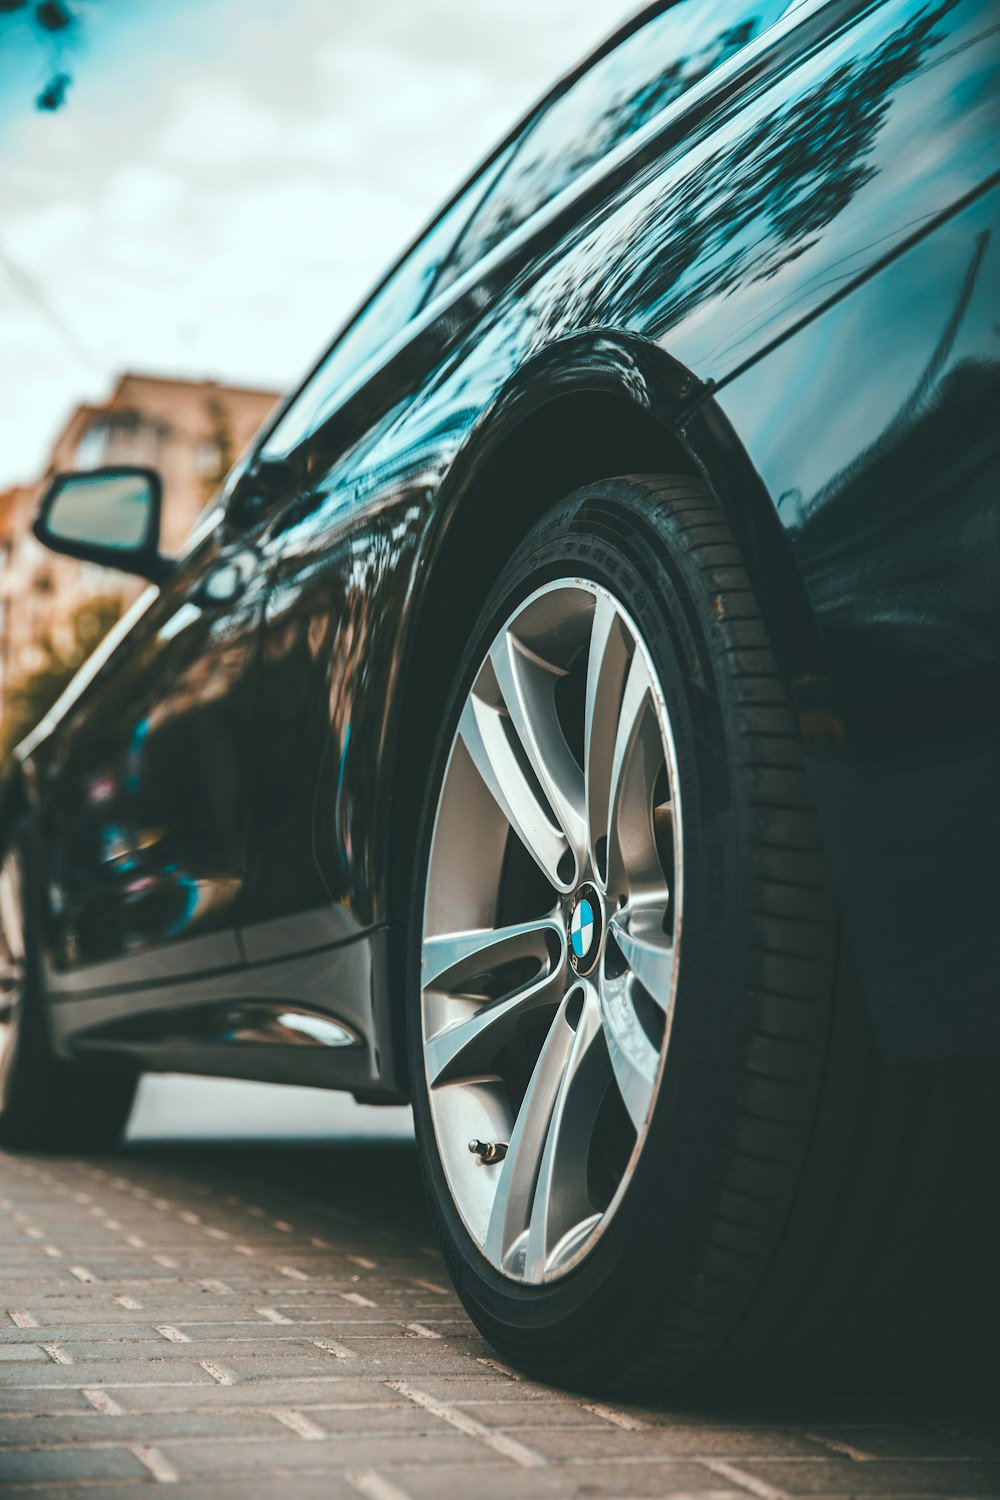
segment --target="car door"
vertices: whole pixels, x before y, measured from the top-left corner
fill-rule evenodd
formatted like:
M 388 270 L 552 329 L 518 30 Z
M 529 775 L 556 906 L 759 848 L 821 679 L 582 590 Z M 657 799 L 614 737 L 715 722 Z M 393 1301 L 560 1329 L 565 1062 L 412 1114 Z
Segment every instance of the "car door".
M 237 927 L 261 911 L 259 893 L 246 917 L 249 873 L 268 891 L 265 909 L 279 917 L 308 910 L 321 898 L 310 885 L 308 857 L 280 865 L 266 834 L 298 815 L 302 789 L 295 755 L 283 756 L 284 734 L 300 735 L 300 704 L 311 696 L 301 662 L 284 658 L 272 630 L 262 654 L 259 633 L 285 519 L 304 496 L 291 435 L 311 428 L 319 383 L 310 378 L 279 415 L 280 444 L 260 447 L 231 475 L 223 497 L 202 522 L 169 581 L 137 602 L 129 628 L 111 652 L 100 652 L 31 751 L 42 789 L 52 896 L 51 989 L 76 1010 L 60 1009 L 57 1029 L 64 1038 L 123 1016 L 231 996 L 233 968 L 275 947 L 265 936 L 244 946 Z M 331 357 L 343 379 L 422 304 L 455 235 L 506 158 L 501 147 L 457 204 L 440 216 L 338 339 Z M 258 703 L 261 661 L 273 686 Z M 288 942 L 300 948 L 301 922 L 293 922 Z
M 365 518 L 364 483 L 371 456 L 395 418 L 377 408 L 399 404 L 391 382 L 370 381 L 384 348 L 397 341 L 423 308 L 462 229 L 504 171 L 514 146 L 504 143 L 391 270 L 288 405 L 260 446 L 260 462 L 297 472 L 302 478 L 288 504 L 276 507 L 261 540 L 270 582 L 261 639 L 259 712 L 249 865 L 240 941 L 251 964 L 336 943 L 365 931 L 375 919 L 368 888 L 362 889 L 337 793 L 317 804 L 317 787 L 324 770 L 335 781 L 349 754 L 366 754 L 350 705 L 365 687 L 384 700 L 386 694 L 364 661 L 370 632 L 368 565 L 384 578 L 403 562 L 405 548 L 389 514 L 364 538 L 356 540 Z M 342 440 L 337 434 L 338 410 L 353 389 L 358 399 Z M 328 443 L 339 444 L 346 465 L 331 476 Z M 336 850 L 327 839 L 317 846 L 316 816 L 327 821 Z M 350 818 L 363 825 L 367 810 L 352 804 Z M 322 429 L 325 443 L 320 453 L 312 439 Z
M 105 993 L 108 986 L 143 987 L 151 1004 L 158 1003 L 158 991 L 178 978 L 236 964 L 242 959 L 234 931 L 244 883 L 258 636 L 266 587 L 259 542 L 267 516 L 237 522 L 235 508 L 218 505 L 206 518 L 166 583 L 137 602 L 131 625 L 112 652 L 102 652 L 69 693 L 53 730 L 32 752 L 44 816 L 53 919 L 50 952 L 52 988 L 68 997 Z

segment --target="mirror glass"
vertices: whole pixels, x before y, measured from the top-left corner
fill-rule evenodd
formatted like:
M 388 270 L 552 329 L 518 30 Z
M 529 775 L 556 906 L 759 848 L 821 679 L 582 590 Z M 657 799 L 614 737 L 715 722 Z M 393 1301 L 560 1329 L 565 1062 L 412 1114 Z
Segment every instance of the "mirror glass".
M 80 543 L 122 550 L 139 550 L 148 545 L 153 514 L 153 496 L 149 479 L 141 474 L 69 474 L 61 482 L 47 510 L 44 527 L 54 540 L 70 543 Z

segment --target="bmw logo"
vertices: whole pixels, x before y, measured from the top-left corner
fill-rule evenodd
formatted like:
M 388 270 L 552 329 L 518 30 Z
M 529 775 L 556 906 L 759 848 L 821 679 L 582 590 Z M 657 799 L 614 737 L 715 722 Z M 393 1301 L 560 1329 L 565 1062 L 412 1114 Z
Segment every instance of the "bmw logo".
M 589 973 L 596 961 L 600 951 L 603 926 L 600 897 L 592 885 L 586 884 L 579 891 L 572 909 L 569 928 L 570 946 L 570 959 L 573 969 L 580 974 Z

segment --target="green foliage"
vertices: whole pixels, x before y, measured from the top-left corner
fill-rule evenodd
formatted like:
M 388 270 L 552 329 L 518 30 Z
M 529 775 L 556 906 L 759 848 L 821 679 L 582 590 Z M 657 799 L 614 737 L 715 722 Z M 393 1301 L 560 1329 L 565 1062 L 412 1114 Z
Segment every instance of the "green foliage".
M 38 723 L 67 686 L 76 673 L 121 615 L 123 602 L 116 595 L 99 595 L 77 607 L 71 621 L 71 644 L 68 649 L 57 644 L 51 632 L 46 632 L 37 644 L 45 659 L 40 665 L 12 683 L 6 693 L 0 725 L 0 764 L 11 751 Z
M 71 79 L 61 65 L 67 49 L 72 43 L 78 24 L 74 0 L 19 0 L 0 0 L 0 17 L 10 15 L 26 23 L 37 36 L 48 57 L 51 77 L 34 102 L 39 110 L 51 112 L 57 110 L 63 105 Z
M 206 501 L 223 482 L 232 467 L 235 455 L 232 429 L 228 413 L 223 402 L 214 396 L 209 398 L 206 404 L 211 434 L 211 440 L 216 450 L 217 460 L 211 471 L 203 475 L 203 487 Z

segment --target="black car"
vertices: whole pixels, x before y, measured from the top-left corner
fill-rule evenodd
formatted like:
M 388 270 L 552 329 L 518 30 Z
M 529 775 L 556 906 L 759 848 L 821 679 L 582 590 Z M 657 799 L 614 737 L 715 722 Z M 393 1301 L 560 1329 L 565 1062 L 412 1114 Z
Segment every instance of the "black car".
M 550 1377 L 649 1390 L 876 1370 L 893 1355 L 926 1364 L 997 1328 L 1000 999 L 1000 33 L 990 0 L 684 0 L 648 8 L 549 94 L 472 177 L 384 279 L 234 472 L 177 559 L 160 555 L 158 476 L 129 468 L 54 477 L 35 528 L 52 549 L 143 575 L 151 585 L 16 754 L 2 800 L 3 920 L 16 975 L 2 1066 L 1 1139 L 20 1148 L 96 1149 L 120 1133 L 143 1069 L 235 1075 L 345 1089 L 366 1102 L 412 1101 L 431 1210 L 450 1271 L 472 1318 L 508 1359 Z

